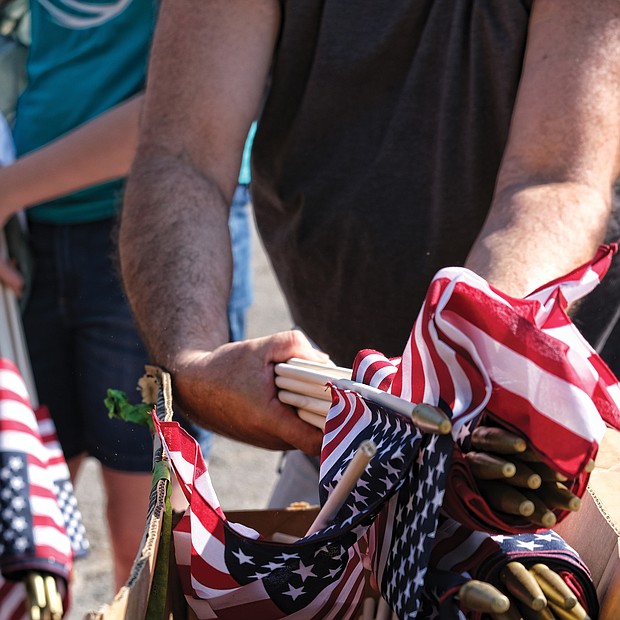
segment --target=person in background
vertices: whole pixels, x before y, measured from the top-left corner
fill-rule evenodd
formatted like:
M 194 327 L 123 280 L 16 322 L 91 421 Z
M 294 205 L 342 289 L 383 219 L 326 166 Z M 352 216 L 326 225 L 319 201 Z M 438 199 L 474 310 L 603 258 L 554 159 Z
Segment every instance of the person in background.
M 6 119 L 2 113 L 0 113 L 0 168 L 9 164 L 14 160 L 14 145 L 12 139 L 10 128 Z
M 131 397 L 149 359 L 130 312 L 116 270 L 114 235 L 126 173 L 135 147 L 140 104 L 153 28 L 157 17 L 158 3 L 150 0 L 78 4 L 71 9 L 36 0 L 31 3 L 32 37 L 27 66 L 28 83 L 18 102 L 13 134 L 19 159 L 14 165 L 3 170 L 1 210 L 4 218 L 27 206 L 28 235 L 35 267 L 23 321 L 40 401 L 49 407 L 74 480 L 86 454 L 101 462 L 117 589 L 125 582 L 142 538 L 151 479 L 152 443 L 147 429 L 109 419 L 103 402 L 108 388 L 123 390 Z M 249 256 L 246 193 L 241 189 L 231 215 L 231 233 L 241 251 L 236 269 L 238 298 L 231 297 L 230 337 L 242 337 L 243 316 L 249 302 L 247 274 Z M 100 131 L 100 136 L 82 141 L 78 131 L 66 137 L 68 142 L 53 141 L 94 118 L 88 131 Z M 210 433 L 183 420 L 208 455 Z M 5 264 L 3 279 L 17 290 L 23 285 L 18 276 Z M 107 110 L 118 123 L 110 128 L 103 115 Z
M 261 447 L 319 453 L 322 434 L 277 399 L 273 366 L 293 356 L 325 360 L 298 331 L 228 344 L 225 308 L 232 266 L 226 223 L 246 133 L 261 109 L 253 151 L 253 201 L 258 227 L 295 321 L 337 364 L 350 366 L 360 348 L 374 348 L 389 356 L 401 354 L 431 279 L 443 266 L 464 265 L 507 294 L 520 297 L 590 259 L 610 229 L 611 187 L 620 170 L 620 4 L 615 0 L 511 0 L 504 2 L 434 0 L 348 3 L 282 2 L 278 0 L 175 0 L 162 6 L 152 53 L 139 144 L 126 190 L 119 237 L 122 274 L 129 299 L 154 361 L 171 372 L 176 400 L 192 418 L 212 430 Z M 603 330 L 609 327 L 591 315 L 583 319 Z

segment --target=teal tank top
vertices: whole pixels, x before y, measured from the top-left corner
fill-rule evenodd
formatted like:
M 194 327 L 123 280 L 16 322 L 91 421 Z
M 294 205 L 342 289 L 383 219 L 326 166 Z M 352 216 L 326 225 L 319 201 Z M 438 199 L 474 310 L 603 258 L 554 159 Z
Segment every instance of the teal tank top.
M 143 90 L 150 46 L 157 15 L 158 2 L 154 0 L 79 0 L 69 3 L 58 0 L 31 0 L 32 40 L 27 63 L 28 84 L 19 99 L 13 131 L 17 154 L 21 155 L 40 147 Z M 81 223 L 110 217 L 118 211 L 123 181 L 118 180 L 90 188 L 29 209 L 29 218 L 49 223 Z

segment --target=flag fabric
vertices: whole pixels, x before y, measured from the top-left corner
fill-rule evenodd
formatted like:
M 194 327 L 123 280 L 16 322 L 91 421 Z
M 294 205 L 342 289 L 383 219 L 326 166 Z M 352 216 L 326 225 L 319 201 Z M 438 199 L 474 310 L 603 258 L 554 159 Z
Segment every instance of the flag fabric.
M 593 260 L 521 299 L 512 298 L 495 289 L 474 273 L 464 268 L 446 268 L 438 272 L 431 284 L 402 357 L 389 360 L 376 351 L 361 351 L 353 366 L 356 379 L 415 403 L 422 402 L 449 408 L 453 413 L 453 436 L 457 444 L 450 474 L 444 507 L 455 519 L 475 529 L 517 533 L 532 529 L 532 523 L 519 517 L 509 518 L 498 515 L 485 503 L 461 454 L 468 449 L 470 432 L 482 421 L 503 427 L 525 437 L 542 461 L 569 478 L 571 491 L 582 497 L 587 485 L 588 474 L 581 472 L 586 463 L 595 456 L 606 425 L 620 428 L 620 388 L 618 380 L 577 330 L 567 314 L 567 306 L 591 291 L 603 277 L 617 248 L 616 244 L 600 247 Z M 569 512 L 555 510 L 558 520 L 565 518 Z
M 160 422 L 154 417 L 157 429 L 173 468 L 190 504 L 173 533 L 176 562 L 183 590 L 189 605 L 200 619 L 213 618 L 234 619 L 245 617 L 261 620 L 275 620 L 281 618 L 351 618 L 363 590 L 364 582 L 362 558 L 356 544 L 358 535 L 351 528 L 343 533 L 336 527 L 330 535 L 320 531 L 312 537 L 294 544 L 284 544 L 262 539 L 256 531 L 226 519 L 215 494 L 199 446 L 176 422 Z
M 551 530 L 515 535 L 494 535 L 472 530 L 450 519 L 445 519 L 438 529 L 435 543 L 431 555 L 423 605 L 423 618 L 439 617 L 443 620 L 456 620 L 462 617 L 479 620 L 480 614 L 469 611 L 465 614 L 459 609 L 455 596 L 462 584 L 472 579 L 484 581 L 492 584 L 500 590 L 504 590 L 500 577 L 501 570 L 511 561 L 518 561 L 528 568 L 537 563 L 543 563 L 560 576 L 592 618 L 598 617 L 598 601 L 595 588 L 588 569 L 574 549 L 568 545 L 560 535 Z
M 566 313 L 567 305 L 593 288 L 605 272 L 616 246 L 603 246 L 592 262 L 520 300 L 507 297 L 465 268 L 442 269 L 434 279 L 402 357 L 390 360 L 377 351 L 361 351 L 353 366 L 354 378 L 411 402 L 439 406 L 453 418 L 453 434 L 442 436 L 422 434 L 410 419 L 367 400 L 354 391 L 332 387 L 332 406 L 326 418 L 320 468 L 320 497 L 324 505 L 362 441 L 372 439 L 378 451 L 331 523 L 316 533 L 289 544 L 263 540 L 257 531 L 225 519 L 197 443 L 157 408 L 153 418 L 158 435 L 190 505 L 174 532 L 176 560 L 186 599 L 200 619 L 251 617 L 257 619 L 351 618 L 362 597 L 367 568 L 399 619 L 421 618 L 425 583 L 438 573 L 426 574 L 441 512 L 451 505 L 464 527 L 509 533 L 536 526 L 490 521 L 496 516 L 480 496 L 473 479 L 466 481 L 480 505 L 467 505 L 468 497 L 456 497 L 454 477 L 460 451 L 467 449 L 470 431 L 488 414 L 494 422 L 525 436 L 546 463 L 577 480 L 579 490 L 584 490 L 588 475 L 577 473 L 596 452 L 606 422 L 618 427 L 620 396 L 617 381 L 573 326 Z
M 443 487 L 452 447 L 452 438 L 423 435 L 404 417 L 363 399 L 353 392 L 333 388 L 334 404 L 326 425 L 320 472 L 320 492 L 322 505 L 333 491 L 357 448 L 364 440 L 371 439 L 378 451 L 331 523 L 319 531 L 292 544 L 275 543 L 261 538 L 258 532 L 228 521 L 219 504 L 198 445 L 176 422 L 162 421 L 154 416 L 159 436 L 190 505 L 174 532 L 176 560 L 186 599 L 199 618 L 230 618 L 249 617 L 268 620 L 280 618 L 350 618 L 360 603 L 365 585 L 365 565 L 373 565 L 388 602 L 406 618 L 417 610 L 423 586 L 425 568 L 443 499 Z M 376 529 L 367 537 L 369 528 L 389 504 L 388 513 L 394 515 L 394 524 Z M 375 542 L 373 549 L 367 549 L 370 538 Z
M 345 504 L 339 516 L 345 524 L 360 511 L 364 511 L 374 498 L 381 512 L 366 533 L 367 562 L 383 597 L 401 620 L 415 617 L 419 609 L 428 559 L 442 506 L 446 479 L 453 447 L 453 439 L 449 436 L 422 434 L 408 418 L 364 399 L 356 392 L 333 388 L 333 403 L 327 419 L 321 457 L 320 488 L 322 504 L 327 497 L 344 466 L 352 455 L 343 460 L 342 456 L 363 440 L 370 439 L 377 445 L 377 453 L 353 493 L 354 502 Z
M 12 618 L 10 601 L 21 599 L 23 609 L 23 586 L 15 581 L 29 570 L 57 575 L 64 583 L 59 587 L 65 594 L 64 606 L 68 607 L 67 584 L 71 573 L 74 557 L 84 554 L 88 548 L 80 515 L 77 508 L 66 465 L 56 439 L 52 423 L 45 409 L 41 408 L 37 417 L 32 409 L 25 385 L 15 365 L 10 360 L 0 359 L 0 568 L 4 582 L 0 587 L 0 620 Z

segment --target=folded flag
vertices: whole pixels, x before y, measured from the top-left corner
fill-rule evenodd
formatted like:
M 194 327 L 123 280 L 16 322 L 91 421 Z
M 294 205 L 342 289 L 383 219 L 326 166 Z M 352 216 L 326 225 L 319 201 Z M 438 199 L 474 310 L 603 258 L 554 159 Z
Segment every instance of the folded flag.
M 428 578 L 426 585 L 422 617 L 439 617 L 443 620 L 456 620 L 463 616 L 454 597 L 462 584 L 472 579 L 488 582 L 507 593 L 500 576 L 501 571 L 509 562 L 516 561 L 528 568 L 541 563 L 559 575 L 592 619 L 598 617 L 598 601 L 595 588 L 588 569 L 574 549 L 568 545 L 561 536 L 552 530 L 507 536 L 473 531 L 448 518 L 438 528 L 436 540 L 431 555 Z M 465 617 L 479 620 L 481 614 L 468 611 Z
M 477 275 L 464 268 L 441 269 L 432 281 L 402 357 L 389 360 L 376 351 L 360 351 L 353 368 L 355 378 L 412 402 L 439 405 L 452 411 L 453 435 L 458 447 L 449 477 L 444 508 L 456 519 L 474 529 L 515 533 L 532 529 L 531 523 L 520 518 L 504 519 L 492 511 L 483 499 L 469 470 L 459 453 L 469 448 L 469 435 L 485 414 L 489 415 L 493 422 L 525 437 L 543 462 L 570 479 L 570 491 L 580 496 L 585 492 L 588 476 L 583 470 L 587 462 L 595 457 L 606 424 L 620 428 L 620 387 L 617 379 L 579 332 L 567 314 L 568 305 L 591 291 L 604 275 L 617 248 L 616 244 L 600 248 L 593 260 L 521 299 L 512 298 L 495 289 Z M 559 521 L 567 515 L 566 511 L 554 510 Z
M 61 587 L 65 594 L 64 608 L 68 606 L 66 585 L 70 576 L 74 558 L 87 552 L 88 546 L 66 464 L 56 438 L 52 422 L 44 408 L 40 408 L 36 416 L 32 409 L 26 387 L 17 369 L 10 360 L 0 359 L 0 528 L 0 570 L 4 581 L 0 589 L 0 619 L 11 618 L 12 601 L 19 601 L 18 609 L 24 609 L 23 586 L 19 581 L 28 570 L 53 574 L 65 582 Z
M 409 419 L 363 398 L 357 392 L 332 388 L 333 403 L 327 418 L 321 457 L 320 482 L 322 504 L 341 467 L 333 465 L 356 444 L 370 438 L 377 446 L 377 453 L 353 493 L 354 502 L 345 504 L 339 516 L 346 523 L 354 515 L 369 509 L 373 512 L 380 508 L 380 514 L 366 533 L 367 563 L 383 597 L 399 618 L 414 618 L 419 609 L 428 559 L 443 502 L 445 484 L 454 442 L 449 434 L 444 436 L 422 434 Z

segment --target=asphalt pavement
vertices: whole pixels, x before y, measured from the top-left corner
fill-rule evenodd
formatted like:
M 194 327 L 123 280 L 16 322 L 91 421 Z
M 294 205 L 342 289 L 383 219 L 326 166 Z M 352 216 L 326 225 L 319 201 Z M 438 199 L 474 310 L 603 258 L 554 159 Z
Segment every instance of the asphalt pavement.
M 73 603 L 65 620 L 81 620 L 88 611 L 97 610 L 112 600 L 114 594 L 110 540 L 105 517 L 105 501 L 103 496 L 98 463 L 92 459 L 87 459 L 76 485 L 76 494 L 91 546 L 89 557 L 76 561 L 76 575 L 72 590 Z M 216 436 L 209 462 L 209 469 L 215 490 L 224 510 L 245 509 L 259 509 L 265 507 L 276 479 L 280 453 L 263 450 Z M 254 230 L 252 261 L 254 284 L 254 300 L 248 316 L 248 337 L 259 336 L 290 328 L 292 323 L 281 293 L 259 241 Z

